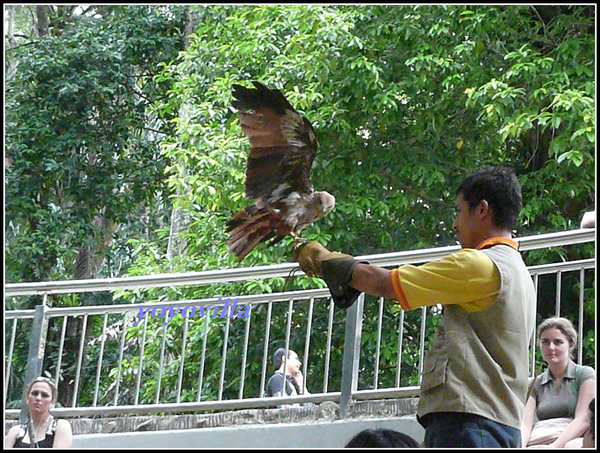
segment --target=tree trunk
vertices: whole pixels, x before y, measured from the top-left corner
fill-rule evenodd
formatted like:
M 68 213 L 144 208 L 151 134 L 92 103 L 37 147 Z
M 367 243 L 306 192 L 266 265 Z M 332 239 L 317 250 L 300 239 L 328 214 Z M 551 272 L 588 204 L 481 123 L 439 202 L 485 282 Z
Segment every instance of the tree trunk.
M 189 219 L 180 207 L 173 207 L 171 218 L 170 230 L 167 251 L 167 261 L 171 262 L 174 257 L 185 253 L 186 243 L 180 238 L 179 234 L 186 228 L 189 223 Z M 189 43 L 188 36 L 193 33 L 197 24 L 197 11 L 190 12 L 188 9 L 187 16 L 187 22 L 185 28 L 183 50 L 187 50 Z M 188 118 L 188 104 L 183 103 L 179 110 L 179 118 Z M 189 173 L 186 167 L 181 173 L 180 177 L 185 179 Z M 176 197 L 183 195 L 179 186 L 176 190 Z
M 71 407 L 75 396 L 74 384 L 76 376 L 76 366 L 82 337 L 84 342 L 82 354 L 85 360 L 88 340 L 93 336 L 91 318 L 87 321 L 85 332 L 83 332 L 83 317 L 69 317 L 68 321 L 63 354 L 63 363 L 70 364 L 68 368 L 63 369 L 58 387 L 59 402 L 66 407 Z M 113 240 L 113 234 L 116 229 L 116 225 L 101 214 L 97 214 L 93 222 L 97 232 L 98 239 L 94 248 L 88 245 L 80 247 L 74 268 L 73 276 L 74 280 L 97 278 L 104 265 L 106 252 Z M 84 293 L 81 296 L 81 307 L 95 302 L 90 300 L 94 294 Z M 80 376 L 79 393 L 83 384 L 84 376 Z
M 8 57 L 6 50 L 13 46 L 17 45 L 16 39 L 14 35 L 14 29 L 15 15 L 16 5 L 7 5 L 6 9 L 8 12 L 8 19 L 6 35 L 6 39 L 9 45 L 5 51 L 5 60 L 6 64 L 5 77 L 5 82 L 9 81 L 15 76 L 16 70 L 18 64 L 16 59 Z M 7 158 L 5 156 L 5 165 L 12 163 L 13 162 L 7 162 Z
M 49 31 L 49 21 L 50 5 L 36 5 L 36 25 L 35 29 L 39 37 L 48 35 Z
M 15 10 L 16 6 L 12 5 L 6 5 L 6 9 L 8 13 L 8 22 L 6 25 L 7 29 L 6 34 L 6 39 L 8 40 L 9 44 L 13 45 L 13 46 L 17 44 L 16 40 L 14 36 L 14 28 Z

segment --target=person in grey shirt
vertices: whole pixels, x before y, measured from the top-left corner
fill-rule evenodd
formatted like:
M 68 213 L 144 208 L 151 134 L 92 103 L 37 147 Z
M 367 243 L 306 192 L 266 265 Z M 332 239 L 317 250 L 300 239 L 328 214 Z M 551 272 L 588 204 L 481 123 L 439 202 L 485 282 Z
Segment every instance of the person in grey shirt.
M 296 352 L 289 350 L 287 360 L 284 360 L 285 352 L 285 348 L 279 348 L 274 355 L 274 364 L 275 372 L 268 381 L 266 390 L 268 397 L 283 396 L 291 396 L 309 394 L 305 387 L 303 375 L 300 369 L 302 364 Z M 283 393 L 284 371 L 284 365 L 286 369 L 285 378 L 285 394 Z

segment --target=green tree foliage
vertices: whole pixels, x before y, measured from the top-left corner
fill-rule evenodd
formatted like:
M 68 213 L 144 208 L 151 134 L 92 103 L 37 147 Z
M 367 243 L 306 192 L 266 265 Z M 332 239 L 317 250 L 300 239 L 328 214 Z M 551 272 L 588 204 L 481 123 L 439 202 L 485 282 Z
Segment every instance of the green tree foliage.
M 337 195 L 337 209 L 306 232 L 308 236 L 356 254 L 452 244 L 451 221 L 456 185 L 466 173 L 487 164 L 511 165 L 520 175 L 524 190 L 523 227 L 516 233 L 523 235 L 576 227 L 583 211 L 593 203 L 595 124 L 593 63 L 593 15 L 587 6 L 547 9 L 544 23 L 535 7 L 385 6 L 362 7 L 280 6 L 199 7 L 200 24 L 186 53 L 160 76 L 172 82 L 173 94 L 169 99 L 169 111 L 187 102 L 192 110 L 190 118 L 177 122 L 177 135 L 168 138 L 166 149 L 171 159 L 186 162 L 191 173 L 185 178 L 173 178 L 170 183 L 188 188 L 178 202 L 190 209 L 192 216 L 206 226 L 206 219 L 217 228 L 202 227 L 203 236 L 185 260 L 225 255 L 224 219 L 243 206 L 243 174 L 247 145 L 231 107 L 231 84 L 257 79 L 280 90 L 315 124 L 321 145 L 314 168 L 314 186 Z M 257 263 L 286 260 L 286 243 L 277 249 L 262 248 L 251 258 Z M 233 261 L 219 259 L 215 266 L 231 265 Z
M 175 119 L 176 133 L 165 140 L 165 152 L 180 168 L 172 168 L 171 186 L 179 188 L 177 202 L 192 218 L 187 234 L 188 251 L 169 264 L 181 270 L 219 268 L 239 265 L 226 252 L 226 219 L 247 203 L 243 196 L 244 167 L 248 146 L 231 106 L 231 84 L 258 80 L 281 91 L 315 124 L 321 147 L 314 166 L 314 187 L 337 195 L 336 210 L 304 232 L 305 236 L 354 255 L 446 245 L 455 241 L 451 226 L 456 185 L 468 173 L 484 165 L 504 164 L 518 171 L 525 199 L 520 236 L 577 227 L 582 212 L 593 203 L 594 175 L 594 142 L 593 13 L 586 7 L 400 6 L 266 6 L 197 7 L 198 25 L 188 48 L 173 65 L 167 66 L 158 79 L 173 86 L 170 98 L 158 108 L 173 112 L 185 105 L 188 116 Z M 272 247 L 259 246 L 242 265 L 290 261 L 289 242 Z M 250 282 L 222 287 L 227 296 L 282 290 L 282 280 Z M 366 309 L 364 343 L 368 355 L 374 351 L 376 310 Z M 383 332 L 390 337 L 382 351 L 383 368 L 396 367 L 395 332 Z M 419 329 L 420 313 L 406 314 L 407 336 L 415 339 Z M 402 354 L 411 370 L 410 383 L 415 384 L 418 351 L 405 350 Z M 140 261 L 136 273 L 146 273 L 159 263 L 149 254 L 149 262 Z M 222 295 L 221 288 L 210 287 L 193 291 L 195 295 Z M 556 254 L 532 253 L 532 264 L 556 258 Z M 361 385 L 371 385 L 373 370 L 362 370 Z M 295 279 L 291 287 L 304 287 L 309 279 Z M 437 316 L 428 316 L 429 333 L 437 322 Z M 317 340 L 311 350 L 323 352 L 325 345 Z M 275 325 L 285 325 L 285 318 L 276 318 Z M 222 331 L 213 333 L 215 341 L 222 338 Z M 226 388 L 235 394 L 235 385 Z
M 248 145 L 231 104 L 231 85 L 256 80 L 279 89 L 314 125 L 321 145 L 313 169 L 314 187 L 336 195 L 336 209 L 302 233 L 334 249 L 357 255 L 449 245 L 456 241 L 451 227 L 456 186 L 465 175 L 482 166 L 501 164 L 515 168 L 523 188 L 524 204 L 518 236 L 577 228 L 583 211 L 594 205 L 595 89 L 595 16 L 591 6 L 554 6 L 426 5 L 410 6 L 232 5 L 188 7 L 194 21 L 187 48 L 174 60 L 160 24 L 170 15 L 159 7 L 148 7 L 159 33 L 139 32 L 152 27 L 126 7 L 117 7 L 123 14 L 100 39 L 93 38 L 102 26 L 82 27 L 53 40 L 42 41 L 24 52 L 23 72 L 7 93 L 7 147 L 21 164 L 7 173 L 8 260 L 14 281 L 61 276 L 53 262 L 72 262 L 77 245 L 90 236 L 96 211 L 125 225 L 127 216 L 139 217 L 135 202 L 154 200 L 153 208 L 169 203 L 185 212 L 188 226 L 178 235 L 185 246 L 184 252 L 169 257 L 167 244 L 173 232 L 166 223 L 147 225 L 157 236 L 138 234 L 136 222 L 122 229 L 134 265 L 114 264 L 132 275 L 225 268 L 290 261 L 289 240 L 274 246 L 261 245 L 240 264 L 226 253 L 226 220 L 248 203 L 242 190 Z M 118 293 L 116 302 L 137 303 L 282 291 L 283 278 L 190 288 L 139 290 Z M 220 378 L 217 360 L 223 346 L 225 326 L 216 321 L 205 331 L 199 319 L 188 320 L 195 342 L 186 366 L 186 395 L 193 401 L 200 363 L 197 342 L 206 339 L 208 356 L 203 395 L 214 395 Z M 396 368 L 398 307 L 385 304 L 381 371 Z M 316 366 L 325 360 L 328 306 L 316 307 L 309 361 Z M 257 396 L 263 338 L 255 331 L 250 344 L 246 396 Z M 528 264 L 593 256 L 593 246 L 526 254 Z M 169 368 L 178 369 L 184 320 L 176 317 L 168 327 L 166 358 Z M 135 140 L 149 117 L 162 119 L 162 153 Z M 244 328 L 237 325 L 229 331 L 228 368 L 241 369 Z M 363 346 L 367 355 L 373 353 L 378 308 L 371 298 L 365 312 Z M 403 384 L 416 385 L 419 351 L 408 343 L 402 352 Z M 307 319 L 304 307 L 294 309 L 292 349 L 302 352 Z M 283 343 L 287 312 L 273 313 L 269 355 Z M 342 345 L 332 346 L 330 390 L 338 388 Z M 418 341 L 420 313 L 406 313 L 404 339 Z M 154 364 L 143 375 L 150 387 L 141 399 L 152 403 L 157 386 Z M 238 397 L 239 375 L 225 376 L 225 397 Z M 304 277 L 291 279 L 287 289 L 313 287 L 323 282 Z M 125 387 L 133 385 L 136 354 L 126 358 Z M 375 369 L 361 369 L 360 388 L 372 386 Z M 153 330 L 148 351 L 160 351 L 163 330 Z M 428 311 L 427 328 L 430 334 L 439 319 L 436 309 Z M 252 314 L 252 326 L 264 325 L 266 313 L 261 309 Z M 90 156 L 102 156 L 92 175 L 85 172 Z M 128 331 L 128 345 L 139 348 L 140 332 Z M 136 76 L 154 90 L 137 96 Z M 164 166 L 169 192 L 156 190 Z M 593 303 L 586 303 L 586 318 L 595 319 Z M 333 328 L 339 340 L 344 324 L 336 319 Z M 164 392 L 174 392 L 175 382 L 161 382 Z M 123 47 L 130 50 L 134 62 L 123 61 Z M 80 43 L 94 50 L 88 63 Z M 322 368 L 307 380 L 322 382 Z M 60 202 L 59 193 L 68 193 L 73 203 Z M 85 125 L 86 134 L 74 140 L 72 135 Z M 122 165 L 129 169 L 128 185 Z M 152 45 L 166 52 L 153 53 Z
M 165 161 L 160 152 L 158 141 L 169 129 L 155 130 L 146 110 L 149 102 L 160 96 L 161 90 L 153 78 L 159 63 L 174 58 L 182 45 L 181 22 L 156 7 L 106 7 L 102 20 L 84 16 L 61 27 L 53 27 L 50 34 L 13 48 L 10 55 L 18 60 L 18 70 L 6 86 L 6 150 L 11 163 L 6 170 L 6 265 L 8 281 L 37 281 L 73 278 L 78 250 L 86 245 L 105 256 L 123 249 L 130 236 L 138 231 L 152 232 L 163 220 L 167 192 L 163 175 Z M 106 245 L 113 237 L 122 238 L 109 252 Z M 127 253 L 121 252 L 118 264 L 127 268 Z M 119 271 L 117 266 L 101 276 Z
M 57 280 L 121 275 L 131 263 L 131 236 L 156 241 L 154 231 L 164 223 L 170 207 L 164 174 L 165 160 L 160 151 L 159 139 L 170 131 L 162 117 L 150 116 L 147 106 L 165 93 L 153 76 L 159 69 L 159 63 L 172 60 L 183 47 L 183 8 L 109 6 L 97 8 L 94 15 L 73 15 L 76 6 L 59 6 L 55 8 L 37 8 L 36 24 L 49 23 L 44 33 L 17 33 L 19 40 L 7 52 L 17 69 L 6 84 L 5 131 L 7 166 L 5 174 L 6 247 L 5 254 L 6 280 L 10 282 Z M 82 319 L 71 319 L 65 350 L 73 354 L 82 335 L 90 336 L 95 326 L 88 324 L 84 333 Z M 87 297 L 50 297 L 50 303 L 61 306 L 111 303 L 111 294 Z M 55 355 L 60 329 L 51 320 L 47 354 Z M 8 301 L 14 308 L 29 308 L 40 302 L 39 298 Z M 61 386 L 69 381 L 72 370 L 65 370 Z M 17 342 L 27 356 L 26 340 Z M 69 400 L 68 391 L 61 391 L 61 397 Z

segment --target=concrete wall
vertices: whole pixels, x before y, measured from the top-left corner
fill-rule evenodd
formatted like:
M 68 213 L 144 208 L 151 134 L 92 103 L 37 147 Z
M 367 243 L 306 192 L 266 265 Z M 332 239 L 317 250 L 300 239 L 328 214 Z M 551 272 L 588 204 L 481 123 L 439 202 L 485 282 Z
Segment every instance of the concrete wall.
M 409 435 L 419 442 L 423 441 L 424 431 L 415 418 L 418 398 L 401 398 L 397 399 L 355 401 L 349 402 L 346 418 L 341 419 L 339 405 L 331 400 L 318 404 L 290 405 L 278 408 L 249 409 L 202 414 L 181 414 L 136 416 L 104 418 L 69 418 L 74 435 L 73 448 L 265 448 L 341 448 L 357 433 L 365 429 L 389 428 Z M 5 433 L 17 420 L 5 420 Z
M 73 447 L 78 448 L 278 448 L 342 448 L 357 433 L 364 429 L 388 428 L 403 432 L 411 436 L 419 442 L 423 442 L 424 430 L 412 414 L 394 418 L 365 418 L 316 422 L 267 425 L 250 425 L 210 428 L 158 431 L 80 435 L 74 436 Z

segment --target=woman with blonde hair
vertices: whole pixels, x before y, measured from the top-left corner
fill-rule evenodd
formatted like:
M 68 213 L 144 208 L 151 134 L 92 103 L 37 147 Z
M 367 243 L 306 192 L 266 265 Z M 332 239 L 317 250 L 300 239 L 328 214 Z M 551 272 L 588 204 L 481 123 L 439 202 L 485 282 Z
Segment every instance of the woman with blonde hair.
M 571 322 L 567 318 L 554 317 L 545 320 L 539 326 L 537 331 L 542 355 L 548 366 L 544 372 L 536 377 L 531 394 L 527 401 L 522 426 L 522 444 L 529 447 L 546 448 L 581 448 L 583 441 L 582 437 L 589 426 L 589 403 L 595 396 L 595 372 L 593 368 L 575 364 L 571 357 L 577 343 L 577 334 Z
M 29 411 L 29 416 L 25 424 L 15 426 L 10 429 L 5 440 L 5 448 L 70 448 L 72 444 L 72 431 L 70 423 L 66 420 L 53 417 L 50 412 L 57 400 L 57 387 L 53 381 L 44 377 L 37 377 L 28 384 L 25 393 L 25 397 Z

